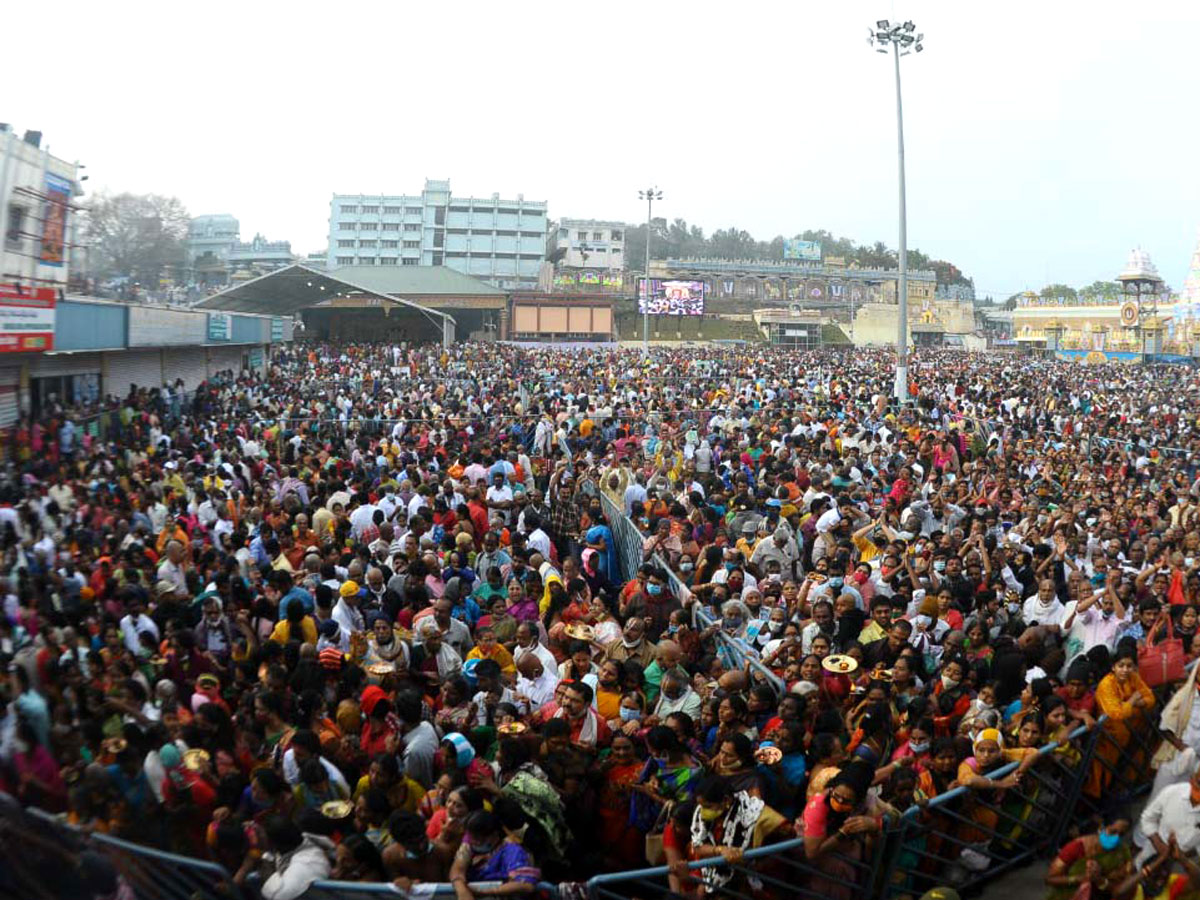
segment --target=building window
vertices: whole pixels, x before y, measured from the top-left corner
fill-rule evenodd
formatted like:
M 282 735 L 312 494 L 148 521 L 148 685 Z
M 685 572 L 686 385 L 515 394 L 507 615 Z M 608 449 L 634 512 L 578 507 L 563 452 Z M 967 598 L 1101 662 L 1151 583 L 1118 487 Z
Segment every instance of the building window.
M 435 207 L 435 225 L 445 225 L 446 207 Z
M 416 223 L 406 223 L 404 226 L 404 231 L 409 232 L 417 232 L 421 230 L 421 226 Z
M 611 233 L 611 240 L 616 241 L 623 241 L 623 232 L 619 230 L 613 230 Z
M 568 238 L 568 229 L 564 228 L 560 228 L 558 231 L 558 237 L 564 240 Z
M 357 229 L 357 223 L 351 222 L 344 222 L 339 225 L 340 230 L 346 230 L 353 231 Z
M 398 240 L 382 240 L 381 243 L 381 247 L 385 249 L 394 249 L 398 247 Z
M 13 204 L 9 206 L 8 219 L 5 235 L 5 241 L 8 246 L 19 247 L 23 244 L 22 235 L 24 225 L 25 207 Z
M 432 258 L 433 262 L 431 263 L 435 266 L 439 266 L 443 264 L 443 256 L 439 253 L 435 253 Z
M 614 256 L 616 255 L 620 255 L 622 252 L 621 248 L 613 248 L 611 252 Z
M 379 205 L 364 205 L 362 208 L 362 214 L 379 214 Z
M 399 231 L 400 227 L 399 223 L 382 223 L 382 231 Z
M 383 208 L 383 213 L 386 215 L 397 215 L 401 214 L 401 206 L 389 206 L 385 205 Z
M 419 264 L 419 260 L 415 258 L 406 258 L 402 260 L 402 264 L 406 266 L 415 266 Z
M 542 238 L 544 235 L 538 232 L 521 231 L 519 236 L 526 238 Z M 564 232 L 560 235 L 565 238 L 566 236 Z
M 354 264 L 354 257 L 350 256 L 338 256 L 336 259 L 337 265 L 342 266 L 349 266 Z
M 420 246 L 420 241 L 414 240 L 405 240 L 403 243 L 403 247 L 407 249 L 418 249 Z
M 393 257 L 382 257 L 379 261 L 380 265 L 387 266 L 393 266 L 397 265 L 397 258 Z
M 422 208 L 418 206 L 418 207 L 410 207 L 405 207 L 405 213 L 412 215 L 412 214 L 419 215 L 422 213 Z
M 338 247 L 342 249 L 351 249 L 354 247 L 355 241 L 352 239 L 338 239 Z
M 359 210 L 357 205 L 340 205 L 340 213 L 345 215 L 346 214 L 357 214 Z
M 595 241 L 601 241 L 605 239 L 603 232 L 593 232 L 592 239 Z
M 375 265 L 376 261 L 376 257 L 359 257 L 359 264 L 364 265 Z
M 585 231 L 579 231 L 577 234 L 577 240 L 585 242 L 588 240 L 588 233 Z
M 367 231 L 373 231 L 377 230 L 377 223 L 373 222 L 361 222 L 360 225 L 360 230 Z
M 377 241 L 373 240 L 359 240 L 359 248 L 370 248 L 374 249 L 377 245 Z

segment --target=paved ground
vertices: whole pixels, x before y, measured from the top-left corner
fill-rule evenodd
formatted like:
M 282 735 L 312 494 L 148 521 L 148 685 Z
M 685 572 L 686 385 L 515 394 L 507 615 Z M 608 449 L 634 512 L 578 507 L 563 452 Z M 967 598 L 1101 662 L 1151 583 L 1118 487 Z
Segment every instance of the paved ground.
M 987 885 L 978 896 L 983 900 L 1032 900 L 1043 897 L 1046 889 L 1043 879 L 1049 865 L 1050 859 L 1034 859 L 1030 864 L 1007 873 L 1004 877 Z

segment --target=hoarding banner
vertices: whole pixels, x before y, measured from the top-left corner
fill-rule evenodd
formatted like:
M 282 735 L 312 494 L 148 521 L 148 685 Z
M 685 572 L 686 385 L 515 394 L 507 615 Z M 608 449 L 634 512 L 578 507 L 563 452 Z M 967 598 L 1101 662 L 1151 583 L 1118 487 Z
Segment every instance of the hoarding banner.
M 699 316 L 704 314 L 705 296 L 705 285 L 704 281 L 649 279 L 650 291 L 647 300 L 646 279 L 638 279 L 638 304 L 639 312 L 651 315 L 676 315 Z
M 43 351 L 53 350 L 56 306 L 56 291 L 52 288 L 22 288 L 9 284 L 0 284 L 0 352 Z
M 207 323 L 207 334 L 209 342 L 226 342 L 231 340 L 232 330 L 232 315 L 227 313 L 209 313 Z
M 47 172 L 45 184 L 46 200 L 44 212 L 39 262 L 44 265 L 55 266 L 63 266 L 65 257 L 66 222 L 72 187 L 71 181 Z
M 284 319 L 279 317 L 274 317 L 271 319 L 270 338 L 272 342 L 281 342 L 284 338 Z
M 785 238 L 783 255 L 786 259 L 821 260 L 821 246 L 819 241 L 790 240 Z

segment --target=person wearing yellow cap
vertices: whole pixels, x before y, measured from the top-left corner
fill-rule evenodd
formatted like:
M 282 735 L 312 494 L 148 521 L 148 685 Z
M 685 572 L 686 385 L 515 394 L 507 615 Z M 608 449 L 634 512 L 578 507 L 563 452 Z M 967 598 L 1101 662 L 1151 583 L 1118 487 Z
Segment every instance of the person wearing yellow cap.
M 348 580 L 339 586 L 339 599 L 332 609 L 332 618 L 338 621 L 340 628 L 347 634 L 361 633 L 365 631 L 365 622 L 359 607 L 361 600 L 360 594 L 361 590 L 357 582 Z

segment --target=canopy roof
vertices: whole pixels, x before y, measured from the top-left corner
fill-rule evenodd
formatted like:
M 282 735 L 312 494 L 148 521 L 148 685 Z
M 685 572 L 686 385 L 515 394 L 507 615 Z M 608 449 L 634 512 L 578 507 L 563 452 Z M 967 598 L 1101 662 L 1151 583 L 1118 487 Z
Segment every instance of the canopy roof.
M 391 305 L 407 307 L 428 317 L 440 328 L 445 320 L 454 321 L 450 315 L 415 302 L 388 294 L 332 273 L 325 273 L 300 264 L 293 264 L 254 279 L 232 286 L 201 301 L 195 308 L 280 316 L 291 316 L 304 309 L 334 306 L 334 299 L 342 298 L 364 301 L 364 305 Z

